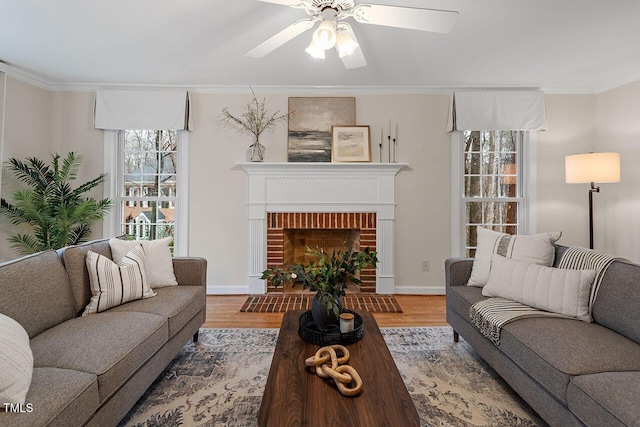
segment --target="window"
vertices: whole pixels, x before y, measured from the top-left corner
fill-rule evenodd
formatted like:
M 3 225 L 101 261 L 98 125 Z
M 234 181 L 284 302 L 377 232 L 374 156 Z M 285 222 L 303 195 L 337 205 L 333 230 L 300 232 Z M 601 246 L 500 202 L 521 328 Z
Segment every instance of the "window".
M 186 225 L 186 174 L 181 172 L 186 171 L 185 163 L 187 155 L 188 132 L 160 130 L 105 131 L 105 162 L 110 164 L 110 196 L 115 203 L 108 226 L 105 224 L 105 236 L 125 235 L 134 240 L 153 240 L 171 236 L 174 237 L 174 254 L 179 255 L 186 255 Z
M 168 207 L 169 201 L 175 202 L 175 198 L 170 195 L 175 194 L 176 184 L 177 136 L 175 131 L 167 131 L 125 130 L 123 134 L 122 162 L 123 174 L 121 175 L 122 183 L 119 187 L 122 191 L 119 195 L 117 204 L 122 211 L 120 215 L 121 223 L 121 232 L 136 240 L 151 240 L 174 236 L 175 210 Z
M 453 253 L 457 256 L 474 256 L 477 243 L 477 227 L 479 226 L 510 234 L 529 233 L 532 225 L 530 211 L 532 207 L 530 201 L 534 192 L 530 173 L 535 157 L 534 147 L 525 148 L 524 139 L 529 146 L 534 143 L 528 132 L 512 131 L 460 131 L 453 140 L 458 149 L 454 150 L 454 205 L 454 218 L 460 218 L 454 225 Z
M 522 202 L 519 179 L 521 143 L 520 133 L 513 131 L 463 131 L 464 149 L 464 180 L 463 197 L 465 213 L 465 251 L 467 256 L 473 256 L 475 252 L 478 226 L 489 228 L 510 234 L 518 234 L 519 220 L 518 211 Z

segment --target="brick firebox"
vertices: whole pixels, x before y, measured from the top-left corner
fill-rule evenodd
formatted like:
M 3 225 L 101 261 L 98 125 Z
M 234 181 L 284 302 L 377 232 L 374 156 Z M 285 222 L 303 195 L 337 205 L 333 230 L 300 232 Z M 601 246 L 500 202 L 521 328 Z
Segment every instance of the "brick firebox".
M 365 213 L 292 213 L 267 213 L 267 267 L 283 267 L 285 262 L 285 255 L 291 248 L 287 249 L 287 230 L 348 230 L 355 231 L 357 236 L 350 243 L 357 247 L 363 248 L 368 246 L 372 250 L 376 250 L 376 234 L 377 214 L 369 212 Z M 362 281 L 360 292 L 376 293 L 376 268 L 367 268 L 362 270 L 360 277 Z M 267 293 L 282 293 L 284 289 L 275 287 L 269 282 L 267 288 Z

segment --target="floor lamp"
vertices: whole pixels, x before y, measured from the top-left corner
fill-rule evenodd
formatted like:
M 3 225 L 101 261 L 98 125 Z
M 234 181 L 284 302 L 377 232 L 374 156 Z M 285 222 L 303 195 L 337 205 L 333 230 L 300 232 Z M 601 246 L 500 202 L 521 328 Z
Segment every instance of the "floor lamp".
M 620 153 L 607 152 L 609 153 L 591 153 L 565 156 L 565 167 L 566 183 L 590 183 L 589 196 L 589 227 L 590 249 L 594 249 L 593 224 L 593 193 L 601 191 L 599 187 L 595 186 L 595 183 L 611 183 L 620 182 Z

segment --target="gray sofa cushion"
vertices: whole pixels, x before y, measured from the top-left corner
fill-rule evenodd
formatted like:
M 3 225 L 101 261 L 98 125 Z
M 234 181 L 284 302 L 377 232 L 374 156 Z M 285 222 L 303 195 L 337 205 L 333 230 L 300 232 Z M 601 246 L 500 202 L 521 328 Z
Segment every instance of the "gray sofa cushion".
M 81 313 L 89 302 L 92 295 L 91 292 L 89 274 L 85 262 L 87 253 L 89 250 L 112 259 L 112 257 L 108 239 L 103 239 L 76 246 L 66 247 L 59 250 L 60 255 L 68 273 L 70 286 L 74 301 L 76 314 Z
M 101 402 L 115 391 L 168 340 L 168 328 L 166 318 L 154 314 L 133 312 L 108 312 L 72 319 L 42 333 L 31 340 L 31 344 L 34 355 L 34 367 L 53 367 L 76 370 L 94 374 L 98 376 L 99 393 Z
M 604 372 L 596 374 L 573 377 L 569 385 L 567 398 L 569 407 L 585 424 L 604 426 L 640 426 L 640 411 L 638 407 L 638 396 L 640 396 L 640 372 Z
M 109 311 L 118 312 L 141 312 L 157 314 L 168 319 L 169 337 L 173 336 L 186 325 L 186 323 L 202 309 L 202 299 L 204 298 L 205 290 L 204 286 L 181 286 L 155 288 L 157 295 L 152 298 L 134 301 L 128 303 L 114 308 Z
M 55 368 L 34 368 L 31 388 L 27 396 L 26 402 L 33 405 L 33 411 L 25 413 L 2 413 L 1 424 L 6 427 L 67 426 L 76 426 L 83 425 L 93 414 L 99 406 L 99 401 L 97 379 L 95 375 L 79 371 Z
M 501 333 L 500 349 L 531 376 L 536 379 L 557 398 L 566 404 L 567 398 L 566 390 L 571 376 L 590 374 L 606 371 L 629 371 L 640 370 L 640 345 L 600 325 L 570 319 L 548 318 L 529 318 L 514 321 L 504 326 Z
M 637 282 L 640 275 L 640 268 L 637 264 L 633 264 L 617 261 L 610 265 L 604 276 L 595 300 L 592 313 L 594 321 L 635 341 L 640 343 L 640 316 L 638 316 L 638 307 L 640 307 L 640 287 Z
M 74 317 L 74 305 L 72 296 L 70 291 L 68 278 L 63 265 L 55 251 L 50 250 L 4 263 L 0 264 L 0 312 L 16 320 L 27 332 L 29 337 L 33 337 L 43 331 Z
M 205 258 L 197 257 L 174 257 L 173 260 L 174 273 L 179 284 L 180 285 L 202 286 L 206 285 L 207 261 Z
M 482 288 L 473 286 L 454 286 L 447 288 L 447 310 L 453 309 L 468 320 L 469 318 L 469 308 L 475 303 L 479 301 L 488 299 L 489 298 L 482 295 Z

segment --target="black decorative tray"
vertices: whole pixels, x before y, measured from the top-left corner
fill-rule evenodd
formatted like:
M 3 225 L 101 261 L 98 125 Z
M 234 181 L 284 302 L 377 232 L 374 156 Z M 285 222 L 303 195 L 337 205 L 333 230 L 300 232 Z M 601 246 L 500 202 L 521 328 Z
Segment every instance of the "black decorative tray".
M 341 313 L 350 313 L 354 315 L 354 330 L 346 333 L 341 333 L 340 329 L 338 325 L 329 325 L 323 328 L 317 326 L 313 320 L 312 315 L 310 310 L 303 312 L 299 318 L 299 336 L 306 342 L 320 346 L 325 346 L 335 344 L 349 345 L 359 341 L 362 337 L 364 331 L 362 325 L 363 321 L 360 315 L 348 309 L 343 309 Z

